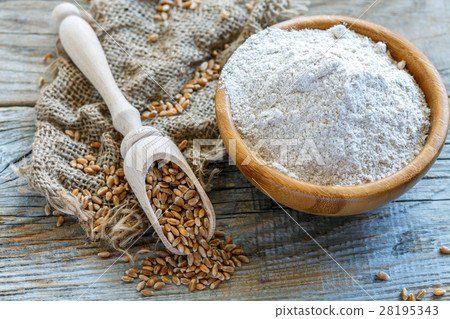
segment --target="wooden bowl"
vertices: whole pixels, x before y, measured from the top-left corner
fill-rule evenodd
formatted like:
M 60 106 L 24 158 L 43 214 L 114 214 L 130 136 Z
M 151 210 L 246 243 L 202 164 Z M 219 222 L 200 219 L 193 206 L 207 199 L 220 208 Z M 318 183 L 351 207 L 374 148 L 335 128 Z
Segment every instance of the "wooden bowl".
M 273 27 L 289 30 L 294 29 L 327 29 L 335 25 L 344 23 L 351 29 L 374 40 L 386 43 L 394 59 L 398 61 L 405 60 L 407 67 L 425 94 L 427 102 L 431 110 L 431 122 L 429 134 L 424 148 L 414 160 L 397 172 L 389 176 L 371 183 L 353 186 L 330 186 L 313 184 L 290 177 L 264 164 L 244 143 L 234 125 L 230 109 L 230 101 L 225 91 L 219 83 L 216 93 L 216 114 L 218 126 L 226 148 L 240 170 L 252 184 L 274 200 L 294 209 L 312 214 L 332 216 L 339 216 L 355 214 L 369 211 L 388 203 L 401 195 L 411 188 L 425 175 L 436 159 L 445 142 L 449 124 L 449 109 L 447 92 L 438 72 L 425 55 L 411 43 L 397 34 L 379 25 L 355 18 L 340 16 L 310 16 L 297 18 L 274 25 Z M 247 165 L 243 165 L 245 160 L 249 155 L 251 160 Z

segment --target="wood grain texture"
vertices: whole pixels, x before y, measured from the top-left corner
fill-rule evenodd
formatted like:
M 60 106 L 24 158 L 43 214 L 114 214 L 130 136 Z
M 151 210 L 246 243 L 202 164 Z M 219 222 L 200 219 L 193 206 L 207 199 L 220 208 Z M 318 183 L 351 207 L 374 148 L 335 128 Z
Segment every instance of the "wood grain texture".
M 251 259 L 251 263 L 237 271 L 232 278 L 217 290 L 190 293 L 184 288 L 169 286 L 152 299 L 164 300 L 183 299 L 191 300 L 242 299 L 262 300 L 283 299 L 323 300 L 396 300 L 402 286 L 412 290 L 441 286 L 450 289 L 450 256 L 441 256 L 437 248 L 450 242 L 448 221 L 450 202 L 450 159 L 439 158 L 426 177 L 409 192 L 391 204 L 373 212 L 356 216 L 335 218 L 308 215 L 285 208 L 286 212 L 251 185 L 236 168 L 223 161 L 212 165 L 222 171 L 215 179 L 213 189 L 209 194 L 217 215 L 217 227 L 232 235 L 235 242 L 243 245 Z M 34 129 L 32 108 L 0 108 L 1 128 L 0 139 L 2 154 L 5 147 L 15 150 L 4 157 L 0 182 L 0 300 L 113 300 L 117 299 L 136 300 L 143 298 L 135 291 L 135 285 L 121 283 L 118 278 L 131 266 L 120 262 L 108 269 L 113 259 L 99 259 L 96 255 L 103 247 L 97 243 L 89 243 L 74 219 L 68 217 L 62 227 L 56 228 L 56 217 L 45 217 L 43 210 L 45 201 L 42 197 L 18 191 L 26 184 L 13 173 L 13 165 L 18 165 L 24 156 L 28 157 Z M 355 284 L 311 239 L 287 214 L 303 227 L 366 290 L 370 297 Z M 374 274 L 380 270 L 388 272 L 393 280 L 387 282 L 374 281 Z M 450 139 L 444 146 L 443 154 L 450 154 Z M 155 242 L 154 238 L 146 236 L 144 241 Z M 450 300 L 450 296 L 443 296 L 442 300 Z M 97 279 L 106 270 L 105 275 Z
M 0 300 L 142 300 L 133 285 L 119 282 L 119 278 L 130 265 L 119 263 L 108 269 L 112 261 L 99 259 L 96 255 L 98 251 L 105 248 L 96 243 L 89 243 L 81 229 L 72 218 L 67 218 L 62 227 L 56 228 L 56 217 L 45 217 L 43 210 L 45 203 L 43 197 L 19 191 L 26 184 L 13 173 L 13 165 L 19 165 L 23 157 L 29 158 L 34 130 L 34 113 L 32 107 L 4 107 L 0 112 Z M 355 216 L 335 218 L 308 215 L 287 209 L 288 213 L 336 259 L 361 285 L 375 300 L 397 300 L 401 288 L 405 287 L 412 291 L 440 286 L 450 290 L 450 256 L 441 256 L 438 250 L 441 245 L 450 245 L 450 138 L 448 137 L 440 156 L 424 179 L 396 201 L 374 212 Z M 249 253 L 251 263 L 236 272 L 233 277 L 216 291 L 189 293 L 183 288 L 169 286 L 148 300 L 215 300 L 219 299 L 264 300 L 294 299 L 307 300 L 366 300 L 370 299 L 279 207 L 250 184 L 235 166 L 221 162 L 213 165 L 223 171 L 214 179 L 214 188 L 209 194 L 217 214 L 217 228 L 229 232 Z M 20 69 L 35 68 L 37 74 L 45 69 L 40 60 L 41 56 L 52 50 L 55 36 L 45 35 L 49 15 L 56 1 L 18 1 L 0 1 L 0 74 L 6 79 L 4 71 L 10 66 L 9 77 L 15 76 L 24 79 L 28 73 Z M 386 26 L 411 40 L 424 52 L 439 69 L 448 87 L 450 83 L 448 52 L 448 27 L 450 11 L 445 0 L 424 1 L 399 0 L 381 3 L 367 13 L 363 18 Z M 373 1 L 366 0 L 313 0 L 310 14 L 339 14 L 356 16 Z M 37 88 L 18 83 L 8 86 L 7 80 L 2 80 L 0 99 L 10 106 L 28 95 L 30 103 L 38 96 Z M 27 32 L 35 32 L 48 40 L 48 45 L 13 35 L 14 31 L 28 37 Z M 382 269 L 391 275 L 391 281 L 381 282 L 374 280 L 374 273 Z M 30 30 L 26 23 L 13 23 L 24 13 L 33 11 L 27 16 L 37 27 Z M 429 293 L 425 300 L 450 300 L 450 295 L 438 298 Z M 38 58 L 28 52 L 35 50 L 40 52 Z M 6 34 L 10 35 L 7 42 L 1 39 Z M 43 11 L 32 9 L 40 6 L 45 7 Z M 105 275 L 92 285 L 106 269 Z M 12 56 L 18 61 L 9 64 Z
M 272 27 L 287 30 L 316 29 L 325 30 L 333 26 L 345 24 L 352 30 L 371 38 L 375 42 L 385 42 L 394 59 L 398 61 L 404 60 L 409 71 L 423 91 L 431 112 L 430 128 L 426 142 L 421 152 L 414 160 L 397 172 L 374 182 L 353 186 L 339 186 L 319 185 L 298 180 L 267 165 L 244 142 L 235 126 L 232 118 L 230 101 L 225 89 L 222 84 L 218 84 L 215 97 L 215 108 L 218 127 L 225 146 L 240 170 L 249 180 L 256 187 L 275 200 L 294 209 L 318 215 L 335 216 L 342 216 L 363 213 L 377 208 L 395 199 L 407 191 L 423 177 L 435 161 L 445 141 L 449 125 L 449 110 L 448 97 L 445 87 L 437 70 L 422 52 L 409 41 L 390 30 L 380 25 L 360 19 L 343 16 L 331 15 L 317 15 L 296 18 L 276 24 Z
M 325 0 L 313 0 L 309 9 L 308 15 L 332 14 L 358 17 L 382 25 L 403 36 L 419 48 L 431 61 L 435 65 L 442 77 L 447 88 L 450 88 L 450 69 L 446 55 L 442 53 L 450 50 L 450 41 L 448 41 L 448 31 L 450 27 L 449 10 L 450 12 L 450 2 L 446 0 L 418 0 L 414 1 L 402 0 L 398 1 L 380 0 L 376 1 L 372 0 L 341 0 L 337 1 Z
M 38 81 L 39 77 L 43 76 L 46 84 L 50 82 L 52 77 L 46 70 L 48 65 L 41 60 L 48 53 L 54 53 L 54 45 L 57 33 L 52 32 L 50 20 L 51 12 L 55 6 L 64 1 L 56 0 L 11 0 L 0 2 L 0 59 L 5 62 L 0 65 L 0 106 L 13 106 L 22 105 L 33 106 L 39 96 Z M 373 7 L 363 14 L 362 18 L 382 25 L 400 34 L 409 40 L 425 53 L 440 73 L 447 88 L 450 88 L 450 67 L 445 52 L 450 52 L 450 41 L 448 41 L 450 2 L 443 0 L 424 0 L 410 1 L 406 0 L 396 1 L 378 0 Z M 312 0 L 308 15 L 327 14 L 334 14 L 358 17 L 375 1 L 372 0 Z M 89 6 L 86 0 L 78 2 L 86 8 Z M 292 5 L 296 8 L 297 1 L 293 0 Z
M 14 0 L 12 1 L 0 1 L 0 58 L 2 62 L 0 66 L 0 106 L 33 106 L 39 97 L 39 91 L 38 81 L 40 77 L 44 78 L 45 83 L 50 83 L 53 77 L 48 70 L 49 63 L 43 62 L 43 57 L 49 53 L 56 55 L 54 49 L 56 38 L 56 32 L 52 31 L 51 24 L 51 13 L 54 7 L 64 1 L 46 0 L 34 1 Z M 78 0 L 80 4 L 86 8 L 88 4 L 86 0 Z

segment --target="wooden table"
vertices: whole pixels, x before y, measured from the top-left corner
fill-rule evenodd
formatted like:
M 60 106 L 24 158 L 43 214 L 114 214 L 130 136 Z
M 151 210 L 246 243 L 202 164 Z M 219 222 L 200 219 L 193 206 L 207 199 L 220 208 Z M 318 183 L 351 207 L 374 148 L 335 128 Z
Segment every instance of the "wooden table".
M 241 299 L 360 300 L 397 300 L 401 288 L 405 287 L 413 291 L 441 286 L 450 291 L 450 256 L 439 255 L 439 246 L 450 245 L 450 140 L 448 140 L 438 160 L 426 177 L 411 190 L 393 203 L 373 212 L 353 217 L 333 218 L 313 216 L 287 209 L 288 213 L 322 246 L 323 250 L 271 200 L 253 187 L 235 167 L 222 162 L 213 164 L 222 170 L 209 194 L 216 209 L 218 228 L 229 232 L 237 242 L 242 244 L 252 262 L 235 273 L 231 281 L 224 283 L 218 290 L 189 293 L 186 289 L 170 286 L 158 293 L 153 299 L 164 300 L 181 299 L 194 300 Z M 108 268 L 112 261 L 99 259 L 96 254 L 103 247 L 97 243 L 90 243 L 73 218 L 68 218 L 62 227 L 56 228 L 56 217 L 45 217 L 43 209 L 46 202 L 43 197 L 27 192 L 25 182 L 13 173 L 24 157 L 30 159 L 34 130 L 34 105 L 39 94 L 37 80 L 43 75 L 47 83 L 52 79 L 41 58 L 53 50 L 56 37 L 49 25 L 51 9 L 61 1 L 14 1 L 0 1 L 0 252 L 0 300 L 51 300 L 60 299 L 113 300 L 117 299 L 134 300 L 141 299 L 134 286 L 119 282 L 120 275 L 131 266 L 120 262 Z M 408 38 L 426 54 L 439 70 L 448 89 L 450 86 L 449 34 L 450 26 L 450 2 L 446 0 L 378 1 L 361 18 L 381 24 Z M 313 0 L 308 14 L 340 14 L 358 17 L 374 1 L 370 0 Z M 386 282 L 374 280 L 374 275 L 382 269 L 391 275 L 391 280 Z M 427 299 L 450 300 L 450 295 L 437 298 L 428 294 Z

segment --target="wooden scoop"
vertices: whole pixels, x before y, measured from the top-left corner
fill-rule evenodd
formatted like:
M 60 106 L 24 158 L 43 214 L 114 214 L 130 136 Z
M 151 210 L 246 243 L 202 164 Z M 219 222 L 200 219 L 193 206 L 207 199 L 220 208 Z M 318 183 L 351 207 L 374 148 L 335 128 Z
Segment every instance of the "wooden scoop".
M 104 52 L 96 35 L 88 23 L 82 19 L 79 10 L 73 5 L 66 2 L 57 6 L 52 12 L 52 22 L 58 29 L 61 42 L 66 51 L 75 64 L 101 94 L 111 114 L 114 127 L 124 136 L 121 146 L 121 153 L 124 159 L 124 170 L 128 183 L 135 194 L 140 204 L 160 238 L 168 250 L 176 254 L 185 254 L 172 246 L 162 231 L 161 227 L 148 199 L 145 186 L 145 178 L 149 168 L 156 162 L 163 160 L 172 161 L 192 180 L 201 199 L 205 210 L 210 221 L 210 226 L 208 230 L 208 240 L 212 237 L 215 227 L 215 213 L 210 201 L 179 149 L 170 138 L 162 135 L 157 129 L 147 126 L 142 126 L 140 115 L 137 109 L 128 103 L 117 86 L 109 68 Z

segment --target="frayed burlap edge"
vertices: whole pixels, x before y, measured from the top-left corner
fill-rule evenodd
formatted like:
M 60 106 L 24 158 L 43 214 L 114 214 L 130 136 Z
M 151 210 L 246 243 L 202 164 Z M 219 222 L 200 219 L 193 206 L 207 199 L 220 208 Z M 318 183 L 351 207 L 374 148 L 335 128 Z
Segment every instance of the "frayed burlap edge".
M 150 227 L 149 222 L 141 210 L 133 195 L 120 205 L 110 209 L 108 220 L 100 232 L 94 232 L 93 217 L 93 212 L 82 209 L 77 198 L 67 190 L 50 187 L 36 189 L 40 194 L 45 196 L 52 207 L 59 211 L 76 217 L 90 240 L 94 241 L 101 240 L 109 244 L 114 248 L 120 251 L 124 251 Z M 237 47 L 243 43 L 249 36 L 275 22 L 277 17 L 305 13 L 300 11 L 295 13 L 288 10 L 289 0 L 269 1 L 262 0 L 257 2 L 246 24 L 227 49 L 221 52 L 216 59 L 221 65 L 225 63 Z M 216 169 L 209 171 L 205 168 L 209 161 L 214 159 L 213 154 L 226 154 L 223 145 L 219 139 L 215 147 L 204 154 L 205 160 L 198 163 L 192 163 L 192 147 L 188 148 L 184 153 L 188 161 L 193 164 L 194 170 L 206 189 L 211 189 L 212 178 L 220 171 Z M 29 185 L 33 189 L 34 184 L 31 176 L 27 174 L 30 170 L 31 165 L 25 164 L 18 170 L 18 174 L 27 180 Z M 50 71 L 57 72 L 60 61 L 60 57 L 49 66 Z M 96 7 L 94 3 L 91 9 L 95 18 L 102 13 L 94 10 Z M 65 55 L 63 50 L 58 49 L 58 56 Z M 57 39 L 57 48 L 61 48 Z M 203 178 L 209 173 L 209 178 Z

